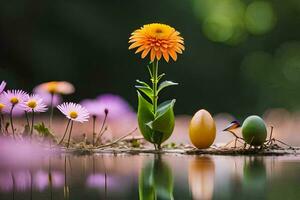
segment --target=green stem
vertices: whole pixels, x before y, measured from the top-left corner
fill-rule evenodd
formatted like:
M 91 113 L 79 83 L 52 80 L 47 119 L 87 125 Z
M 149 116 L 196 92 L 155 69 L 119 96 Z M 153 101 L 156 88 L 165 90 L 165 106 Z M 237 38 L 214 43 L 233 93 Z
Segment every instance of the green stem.
M 10 112 L 10 122 L 12 130 L 13 136 L 14 140 L 15 139 L 15 135 L 13 122 L 13 118 L 12 114 L 14 107 L 14 105 L 12 105 Z
M 52 125 L 53 111 L 54 110 L 53 107 L 54 93 L 51 93 L 51 97 L 50 108 L 50 112 L 49 125 L 49 129 L 50 129 Z
M 31 131 L 30 136 L 31 138 L 33 134 L 34 124 L 34 109 L 32 109 L 32 116 L 31 127 Z
M 69 134 L 67 146 L 68 149 L 69 147 L 70 141 L 72 129 L 73 127 L 73 121 L 71 121 L 71 124 Z
M 152 83 L 153 95 L 152 99 L 153 105 L 153 111 L 154 115 L 156 114 L 157 106 L 158 95 L 157 92 L 158 76 L 158 60 L 157 60 L 153 62 L 152 67 Z

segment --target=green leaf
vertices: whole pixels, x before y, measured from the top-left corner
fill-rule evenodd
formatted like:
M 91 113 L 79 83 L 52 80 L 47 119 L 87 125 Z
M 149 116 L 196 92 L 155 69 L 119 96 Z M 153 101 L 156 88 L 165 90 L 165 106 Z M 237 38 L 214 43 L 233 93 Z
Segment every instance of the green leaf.
M 163 73 L 159 75 L 157 79 L 158 79 L 158 83 L 160 81 L 163 76 L 165 76 L 165 73 Z
M 160 144 L 166 140 L 170 137 L 174 129 L 175 122 L 175 118 L 173 110 L 174 105 L 176 101 L 175 99 L 173 100 L 167 101 L 159 105 L 155 116 L 154 120 L 150 121 L 146 124 L 149 128 L 155 131 L 155 135 L 153 137 L 153 142 L 157 144 Z
M 150 127 L 146 125 L 148 123 L 154 119 L 154 115 L 152 110 L 153 108 L 152 104 L 150 104 L 137 90 L 138 96 L 138 111 L 137 115 L 138 119 L 138 124 L 141 132 L 145 139 L 150 142 L 153 142 L 152 137 L 154 132 Z
M 158 89 L 158 93 L 163 89 L 170 86 L 177 85 L 179 84 L 171 81 L 164 81 L 159 85 Z
M 140 91 L 142 92 L 148 97 L 152 100 L 153 94 L 153 90 L 149 87 L 136 85 L 135 87 Z
M 34 128 L 38 133 L 39 135 L 45 138 L 55 138 L 55 137 L 49 130 L 45 125 L 43 122 L 35 125 L 34 124 Z
M 145 82 L 138 80 L 135 81 L 140 84 L 141 84 L 141 85 L 151 89 L 151 87 Z

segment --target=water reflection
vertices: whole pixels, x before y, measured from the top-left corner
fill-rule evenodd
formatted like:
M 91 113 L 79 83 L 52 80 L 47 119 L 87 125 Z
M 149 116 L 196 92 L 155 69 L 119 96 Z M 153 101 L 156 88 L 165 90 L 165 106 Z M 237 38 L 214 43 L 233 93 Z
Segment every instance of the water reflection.
M 209 200 L 212 199 L 213 195 L 214 186 L 215 166 L 214 161 L 209 157 L 196 157 L 189 162 L 189 175 L 188 173 L 190 189 L 192 194 L 193 199 L 205 199 Z
M 144 200 L 161 199 L 170 200 L 174 199 L 173 196 L 173 174 L 171 169 L 167 162 L 166 162 L 159 156 L 155 156 L 154 160 L 148 161 L 145 162 L 139 176 L 139 198 L 140 200 Z
M 138 155 L 121 155 L 117 156 L 111 155 L 77 156 L 71 155 L 51 155 L 39 160 L 39 164 L 35 164 L 9 167 L 5 164 L 0 163 L 0 200 L 6 200 L 17 199 L 48 200 L 89 199 L 128 199 L 132 200 L 137 199 L 145 200 L 160 199 L 229 199 L 299 199 L 300 159 L 294 156 L 269 157 L 208 156 Z
M 265 199 L 266 197 L 266 192 L 265 194 L 266 186 L 266 181 L 267 175 L 266 170 L 266 166 L 262 157 L 250 157 L 249 159 L 245 159 L 243 171 L 244 171 L 243 184 L 243 191 L 247 196 L 248 197 L 252 199 Z

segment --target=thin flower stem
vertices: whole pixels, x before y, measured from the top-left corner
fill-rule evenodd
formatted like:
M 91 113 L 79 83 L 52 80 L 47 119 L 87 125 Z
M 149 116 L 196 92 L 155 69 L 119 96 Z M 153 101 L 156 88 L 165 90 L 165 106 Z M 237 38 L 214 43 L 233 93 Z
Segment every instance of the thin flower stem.
M 54 93 L 51 93 L 51 97 L 50 108 L 50 114 L 49 123 L 49 127 L 50 129 L 52 125 L 53 113 L 54 108 L 53 107 Z
M 25 111 L 25 115 L 28 127 L 30 128 L 29 120 L 28 113 L 29 112 Z
M 14 140 L 15 139 L 15 135 L 13 122 L 13 118 L 12 114 L 14 107 L 14 106 L 13 104 L 10 110 L 10 122 L 13 135 Z
M 71 121 L 71 124 L 69 134 L 67 146 L 67 148 L 69 148 L 70 140 L 73 126 L 73 121 Z
M 31 127 L 31 131 L 30 136 L 31 138 L 33 134 L 34 124 L 34 116 L 35 112 L 34 114 L 34 109 L 32 109 L 32 116 Z
M 69 119 L 66 127 L 66 129 L 63 136 L 59 142 L 58 144 L 61 144 L 63 141 L 66 135 L 71 119 L 70 121 Z
M 92 142 L 94 148 L 95 142 L 95 137 L 96 133 L 95 132 L 95 127 L 96 117 L 97 116 L 93 115 L 93 131 L 92 135 L 93 133 L 92 138 Z
M 97 137 L 96 143 L 99 141 L 101 141 L 101 138 L 104 132 L 103 131 L 107 118 L 108 115 L 105 111 L 105 116 L 100 130 Z

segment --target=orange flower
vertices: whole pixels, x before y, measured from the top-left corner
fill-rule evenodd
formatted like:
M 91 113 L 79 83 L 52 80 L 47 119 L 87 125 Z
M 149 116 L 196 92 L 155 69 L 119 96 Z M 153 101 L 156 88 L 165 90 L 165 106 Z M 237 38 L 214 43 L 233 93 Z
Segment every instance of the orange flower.
M 177 59 L 177 53 L 181 54 L 184 49 L 184 39 L 180 35 L 180 33 L 170 26 L 168 25 L 157 23 L 153 23 L 151 24 L 145 25 L 139 29 L 135 30 L 131 35 L 129 39 L 129 43 L 133 43 L 129 47 L 129 49 L 137 48 L 136 53 L 142 52 L 141 57 L 145 58 L 150 51 L 150 59 L 152 63 L 155 59 L 160 60 L 162 56 L 168 63 L 169 59 L 169 55 L 175 62 Z

